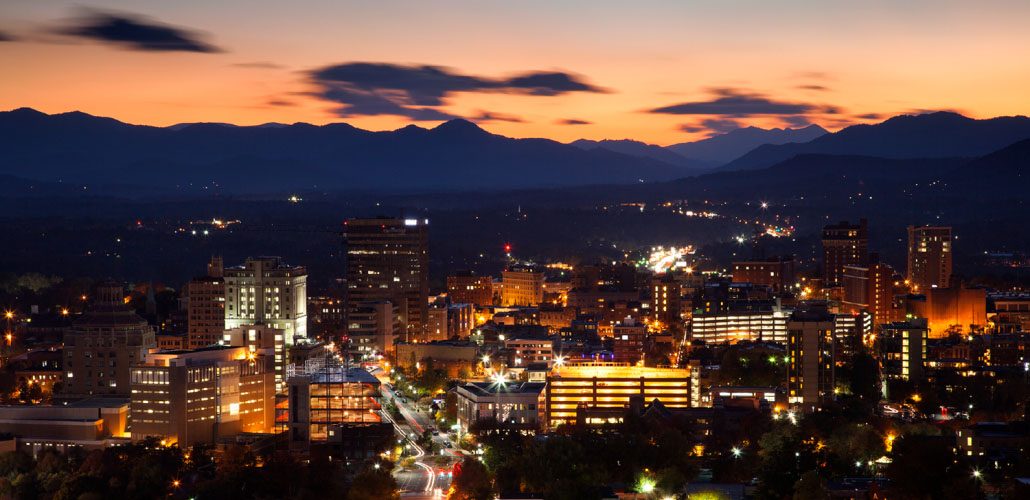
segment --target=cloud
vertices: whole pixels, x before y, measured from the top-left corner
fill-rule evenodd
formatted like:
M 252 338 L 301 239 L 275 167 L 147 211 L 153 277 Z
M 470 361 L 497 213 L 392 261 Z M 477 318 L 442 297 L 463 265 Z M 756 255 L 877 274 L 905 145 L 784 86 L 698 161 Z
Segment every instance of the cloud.
M 554 123 L 561 125 L 573 126 L 580 125 L 591 125 L 592 122 L 584 120 L 578 119 L 573 119 L 559 119 Z
M 783 116 L 779 118 L 785 127 L 790 128 L 803 128 L 812 125 L 812 123 L 807 116 L 799 115 L 792 115 L 788 116 Z
M 297 104 L 292 101 L 284 99 L 274 98 L 270 98 L 264 103 L 268 106 L 279 107 L 285 107 L 294 106 Z
M 222 50 L 202 40 L 202 36 L 193 31 L 168 25 L 140 16 L 129 14 L 89 11 L 83 16 L 72 21 L 71 25 L 55 30 L 60 34 L 115 44 L 134 50 L 147 51 L 179 51 L 205 53 L 221 52 Z
M 2 31 L 0 31 L 0 42 L 8 42 L 15 41 L 18 39 L 17 38 L 10 34 L 6 32 Z
M 705 101 L 698 101 L 675 104 L 650 110 L 651 113 L 685 115 L 717 115 L 737 117 L 744 117 L 758 115 L 797 115 L 815 113 L 838 113 L 838 109 L 834 107 L 807 103 L 778 100 L 759 93 L 745 90 L 730 88 L 716 88 L 708 90 L 713 97 Z
M 802 90 L 817 91 L 830 91 L 829 87 L 824 85 L 814 84 L 806 84 L 797 86 L 797 88 Z
M 864 114 L 854 115 L 854 118 L 864 120 L 877 120 L 882 119 L 885 115 L 878 113 L 866 113 Z
M 455 117 L 435 108 L 446 105 L 446 99 L 460 92 L 503 93 L 542 96 L 554 96 L 575 92 L 605 92 L 605 90 L 588 83 L 578 76 L 561 72 L 527 72 L 504 78 L 494 78 L 462 74 L 451 68 L 427 65 L 403 65 L 384 63 L 351 62 L 314 69 L 307 74 L 317 89 L 314 96 L 339 104 L 335 111 L 341 117 L 357 116 L 388 115 L 404 116 L 417 120 L 445 120 Z
M 481 111 L 468 119 L 475 122 L 496 122 L 525 123 L 524 119 L 518 116 L 508 114 L 486 111 Z
M 725 133 L 744 127 L 744 124 L 734 119 L 724 118 L 708 118 L 696 123 L 680 125 L 679 130 L 690 133 L 698 133 L 705 132 L 711 135 L 715 135 Z
M 253 62 L 247 62 L 235 63 L 231 66 L 242 68 L 263 69 L 281 69 L 285 67 L 279 64 L 265 61 L 255 61 Z

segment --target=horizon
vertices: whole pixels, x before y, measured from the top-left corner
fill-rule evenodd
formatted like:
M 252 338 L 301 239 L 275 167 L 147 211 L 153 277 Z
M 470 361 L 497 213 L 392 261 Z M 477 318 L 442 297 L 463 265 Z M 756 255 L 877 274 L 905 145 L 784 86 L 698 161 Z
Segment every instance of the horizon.
M 908 113 L 949 109 L 974 118 L 1030 114 L 1030 102 L 1020 98 L 1030 78 L 1030 69 L 1004 64 L 998 59 L 1030 60 L 1030 36 L 1020 27 L 1030 5 L 1000 0 L 983 6 L 954 2 L 927 4 L 810 5 L 802 2 L 726 4 L 653 2 L 644 7 L 598 2 L 587 8 L 569 4 L 480 5 L 455 2 L 444 7 L 418 4 L 246 6 L 247 16 L 238 15 L 243 4 L 139 2 L 128 8 L 115 2 L 60 2 L 0 7 L 0 58 L 21 70 L 0 83 L 0 108 L 31 107 L 51 114 L 71 110 L 152 126 L 205 122 L 251 125 L 304 122 L 318 125 L 342 121 L 367 130 L 393 130 L 411 123 L 427 126 L 462 117 L 510 138 L 541 137 L 562 142 L 626 138 L 663 145 L 687 142 L 741 127 L 797 128 L 816 123 L 830 131 Z

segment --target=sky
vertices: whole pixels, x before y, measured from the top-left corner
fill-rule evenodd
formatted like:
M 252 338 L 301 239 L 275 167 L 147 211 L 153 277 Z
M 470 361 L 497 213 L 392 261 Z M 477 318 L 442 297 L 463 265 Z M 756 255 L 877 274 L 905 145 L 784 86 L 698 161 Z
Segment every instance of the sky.
M 760 1 L 540 1 L 496 2 L 444 0 L 436 1 L 154 1 L 0 2 L 0 111 L 28 106 L 51 114 L 76 110 L 133 123 L 162 126 L 186 122 L 224 122 L 250 126 L 270 122 L 348 123 L 371 130 L 391 130 L 413 123 L 429 127 L 451 118 L 471 119 L 492 132 L 515 137 L 545 137 L 557 140 L 630 138 L 663 145 L 695 140 L 743 126 L 794 127 L 818 124 L 833 131 L 850 124 L 878 122 L 895 115 L 950 109 L 976 118 L 1030 114 L 1030 1 L 866 1 L 862 2 Z

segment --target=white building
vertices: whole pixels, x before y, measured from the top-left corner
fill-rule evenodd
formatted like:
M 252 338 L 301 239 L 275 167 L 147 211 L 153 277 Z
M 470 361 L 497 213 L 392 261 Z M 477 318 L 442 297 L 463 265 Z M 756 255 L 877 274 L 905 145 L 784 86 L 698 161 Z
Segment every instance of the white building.
M 232 329 L 245 325 L 263 325 L 283 331 L 287 345 L 292 345 L 295 339 L 307 339 L 307 297 L 306 290 L 307 270 L 302 266 L 289 266 L 278 257 L 247 258 L 244 265 L 225 269 L 224 276 L 226 290 L 225 329 Z
M 540 398 L 546 383 L 518 382 L 502 384 L 488 382 L 481 383 L 470 383 L 456 387 L 457 403 L 457 422 L 462 433 L 467 433 L 474 423 L 484 421 L 498 421 L 533 428 L 538 427 L 541 409 Z

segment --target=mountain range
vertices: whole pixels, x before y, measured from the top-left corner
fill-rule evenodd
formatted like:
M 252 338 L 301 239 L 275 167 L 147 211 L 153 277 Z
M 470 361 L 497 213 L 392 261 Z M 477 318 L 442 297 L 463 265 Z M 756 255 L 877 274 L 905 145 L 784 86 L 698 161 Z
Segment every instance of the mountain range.
M 771 144 L 761 145 L 720 168 L 727 170 L 747 170 L 765 168 L 801 154 L 860 155 L 888 158 L 927 158 L 972 157 L 985 155 L 1023 139 L 1030 138 L 1030 118 L 1022 116 L 977 120 L 951 112 L 936 112 L 927 114 L 896 116 L 878 124 L 849 126 L 835 133 L 823 135 L 805 143 Z
M 17 183 L 7 176 L 10 185 L 66 191 L 37 181 L 60 181 L 66 185 L 113 186 L 148 194 L 157 190 L 194 192 L 214 189 L 226 193 L 281 193 L 285 191 L 439 191 L 502 190 L 596 185 L 639 184 L 641 189 L 659 189 L 659 183 L 692 177 L 677 182 L 715 189 L 736 179 L 740 186 L 750 186 L 758 178 L 771 185 L 821 179 L 828 182 L 823 171 L 873 175 L 879 172 L 900 182 L 910 173 L 932 178 L 932 169 L 959 168 L 968 174 L 970 186 L 1022 175 L 1020 166 L 1026 162 L 1027 143 L 1013 144 L 1030 137 L 1030 118 L 1012 117 L 977 120 L 946 112 L 896 117 L 875 125 L 855 125 L 830 134 L 816 125 L 794 130 L 745 128 L 696 142 L 663 147 L 630 140 L 578 141 L 566 145 L 548 139 L 515 139 L 489 133 L 471 122 L 455 119 L 430 129 L 410 125 L 394 131 L 372 132 L 341 123 L 318 126 L 304 123 L 240 126 L 218 123 L 193 123 L 164 127 L 140 126 L 78 112 L 49 115 L 27 108 L 0 113 L 0 174 L 38 182 Z M 994 172 L 993 177 L 981 175 L 977 170 L 1002 163 L 1011 170 Z M 735 170 L 763 170 L 761 174 L 745 177 L 729 175 Z M 704 175 L 735 154 L 711 175 Z

